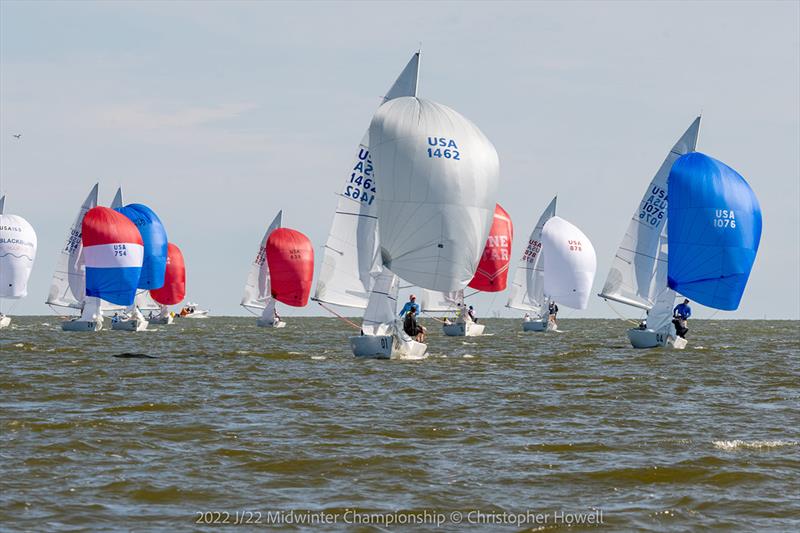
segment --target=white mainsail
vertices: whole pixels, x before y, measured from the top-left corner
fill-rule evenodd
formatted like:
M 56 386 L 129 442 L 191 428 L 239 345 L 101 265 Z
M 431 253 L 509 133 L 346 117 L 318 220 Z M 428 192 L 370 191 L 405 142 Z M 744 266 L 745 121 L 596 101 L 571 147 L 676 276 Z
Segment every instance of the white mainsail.
M 27 296 L 27 287 L 37 250 L 37 235 L 30 223 L 21 216 L 12 214 L 4 214 L 0 204 L 0 298 L 19 299 Z M 1 199 L 4 205 L 5 196 Z
M 543 267 L 545 272 L 544 279 L 544 294 L 548 299 L 575 309 L 583 309 L 587 307 L 597 267 L 596 254 L 593 246 L 586 235 L 577 227 L 558 216 L 553 216 L 545 224 L 542 231 Z
M 271 294 L 269 268 L 266 259 L 266 246 L 268 238 L 273 231 L 281 227 L 282 213 L 280 210 L 266 231 L 259 245 L 259 248 L 249 270 L 244 289 L 244 294 L 240 304 L 246 308 L 258 309 L 265 310 L 272 299 Z
M 701 118 L 697 117 L 676 143 L 651 181 L 643 197 L 639 207 L 634 213 L 625 235 L 614 259 L 600 297 L 648 310 L 655 304 L 657 298 L 667 299 L 668 295 L 662 295 L 667 285 L 667 180 L 673 164 L 682 155 L 695 151 Z
M 363 136 L 349 174 L 341 191 L 329 236 L 324 248 L 322 263 L 315 292 L 314 299 L 321 302 L 346 307 L 363 308 L 367 306 L 376 268 L 378 254 L 377 205 L 375 201 L 377 186 L 370 151 L 369 130 Z M 384 97 L 383 102 L 402 96 L 415 96 L 417 92 L 420 53 L 416 52 Z
M 70 227 L 69 233 L 65 244 L 60 251 L 46 302 L 48 305 L 81 309 L 85 296 L 85 268 L 83 259 L 82 232 L 82 222 L 85 215 L 90 209 L 97 206 L 98 192 L 98 184 L 95 184 L 83 203 L 78 214 Z
M 379 231 L 382 263 L 403 279 L 422 288 L 444 292 L 462 289 L 471 281 L 479 263 L 494 216 L 499 178 L 499 161 L 495 148 L 485 135 L 470 121 L 449 107 L 431 101 L 410 97 L 402 97 L 384 103 L 373 118 L 369 132 L 372 155 L 381 185 L 376 196 L 380 220 Z
M 506 307 L 532 312 L 542 317 L 545 302 L 544 293 L 544 268 L 542 242 L 542 232 L 545 224 L 555 215 L 557 198 L 555 196 L 540 217 L 530 236 L 525 250 L 519 262 L 511 285 L 509 298 Z
M 420 305 L 422 312 L 437 313 L 457 312 L 464 304 L 464 290 L 444 292 L 440 291 L 432 291 L 424 288 L 421 292 Z

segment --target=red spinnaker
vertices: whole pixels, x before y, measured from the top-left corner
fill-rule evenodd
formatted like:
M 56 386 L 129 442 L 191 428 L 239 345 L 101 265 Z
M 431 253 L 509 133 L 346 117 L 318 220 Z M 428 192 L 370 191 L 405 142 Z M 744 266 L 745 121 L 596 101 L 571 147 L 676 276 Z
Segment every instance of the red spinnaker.
M 491 292 L 503 291 L 507 286 L 507 281 L 513 233 L 513 227 L 509 214 L 497 203 L 492 226 L 482 256 L 475 274 L 468 286 L 480 291 Z
M 165 305 L 174 305 L 179 303 L 184 299 L 186 292 L 186 278 L 184 258 L 180 249 L 172 243 L 168 243 L 168 251 L 164 284 L 161 288 L 150 291 L 151 297 L 158 303 Z
M 313 280 L 314 258 L 313 244 L 303 233 L 287 228 L 278 228 L 271 233 L 266 243 L 267 261 L 269 267 L 272 298 L 291 306 L 302 307 L 307 304 Z

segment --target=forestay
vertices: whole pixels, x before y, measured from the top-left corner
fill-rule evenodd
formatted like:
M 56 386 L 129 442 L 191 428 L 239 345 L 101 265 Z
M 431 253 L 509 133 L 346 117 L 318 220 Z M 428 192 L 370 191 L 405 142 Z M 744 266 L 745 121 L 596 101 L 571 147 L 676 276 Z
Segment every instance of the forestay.
M 403 279 L 422 288 L 440 291 L 452 291 L 462 289 L 470 282 L 477 268 L 493 220 L 499 177 L 499 161 L 494 146 L 476 126 L 457 112 L 441 104 L 416 98 L 404 97 L 385 102 L 377 112 L 371 124 L 369 132 L 373 159 L 380 185 L 377 196 L 382 263 Z
M 89 210 L 97 206 L 98 194 L 98 187 L 96 183 L 83 203 L 79 212 L 70 227 L 68 236 L 65 244 L 60 251 L 46 302 L 49 305 L 81 309 L 85 294 L 85 271 L 82 240 L 82 221 Z
M 266 246 L 268 238 L 273 231 L 281 227 L 282 213 L 280 210 L 267 229 L 261 241 L 256 255 L 249 270 L 244 289 L 244 294 L 241 301 L 241 305 L 248 308 L 264 309 L 269 298 L 271 298 L 270 289 L 270 278 L 269 267 L 266 260 Z
M 37 236 L 32 226 L 22 217 L 17 215 L 0 213 L 0 298 L 18 299 L 27 296 L 27 286 L 37 250 Z
M 362 138 L 349 174 L 340 193 L 330 233 L 324 247 L 322 262 L 314 297 L 318 301 L 341 306 L 360 308 L 366 307 L 373 281 L 378 254 L 377 206 L 375 199 L 377 184 L 370 152 L 369 131 Z M 416 52 L 385 96 L 383 102 L 402 96 L 415 96 L 417 92 L 420 53 Z
M 583 309 L 587 307 L 596 270 L 596 256 L 594 248 L 586 235 L 574 225 L 557 216 L 553 216 L 545 224 L 542 231 L 543 265 L 545 271 L 544 280 L 544 295 L 562 305 L 576 309 Z
M 669 236 L 670 255 L 668 273 L 669 287 L 696 302 L 716 309 L 737 310 L 757 253 L 762 229 L 761 209 L 755 194 L 742 176 L 724 163 L 701 153 L 683 155 L 673 166 L 669 178 Z
M 544 268 L 542 244 L 542 232 L 545 224 L 555 215 L 556 209 L 557 197 L 554 197 L 540 217 L 530 236 L 522 257 L 519 262 L 511 286 L 509 299 L 507 303 L 507 307 L 533 312 L 541 316 L 544 303 Z
M 667 181 L 674 162 L 682 155 L 694 151 L 697 143 L 700 121 L 698 116 L 676 143 L 649 184 L 638 209 L 634 213 L 622 242 L 614 259 L 603 289 L 599 296 L 644 309 L 650 309 L 658 296 L 667 284 L 666 274 L 668 258 L 667 241 Z

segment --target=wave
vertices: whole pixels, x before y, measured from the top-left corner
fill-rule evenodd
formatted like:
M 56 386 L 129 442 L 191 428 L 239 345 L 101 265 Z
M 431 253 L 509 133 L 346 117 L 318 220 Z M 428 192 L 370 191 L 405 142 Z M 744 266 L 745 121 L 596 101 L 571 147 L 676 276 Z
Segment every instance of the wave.
M 756 450 L 789 447 L 797 447 L 800 443 L 797 441 L 773 440 L 762 440 L 746 441 L 736 439 L 738 440 L 721 440 L 713 441 L 714 447 L 725 451 L 730 451 L 742 449 Z

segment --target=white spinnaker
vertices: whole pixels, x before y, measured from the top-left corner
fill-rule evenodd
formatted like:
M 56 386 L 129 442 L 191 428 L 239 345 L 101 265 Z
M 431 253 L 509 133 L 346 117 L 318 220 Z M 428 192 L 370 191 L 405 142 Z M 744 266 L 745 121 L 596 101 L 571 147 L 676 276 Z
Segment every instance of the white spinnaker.
M 556 209 L 557 197 L 554 197 L 542 214 L 529 237 L 528 243 L 519 262 L 511 285 L 509 299 L 506 305 L 511 308 L 530 311 L 542 316 L 544 303 L 544 262 L 542 258 L 543 253 L 542 244 L 542 232 L 545 224 L 555 215 Z
M 83 203 L 78 214 L 70 227 L 68 236 L 65 244 L 60 251 L 57 261 L 46 303 L 50 305 L 80 309 L 85 298 L 85 268 L 83 259 L 82 232 L 81 224 L 86 212 L 97 205 L 98 187 L 96 183 Z
M 397 319 L 397 299 L 399 287 L 399 278 L 388 269 L 384 268 L 376 277 L 362 321 L 362 334 L 367 335 L 387 335 L 393 333 L 395 323 Z
M 441 313 L 454 312 L 458 311 L 464 302 L 464 290 L 445 292 L 437 291 L 433 291 L 426 289 L 421 290 L 420 307 L 423 312 L 434 313 Z
M 264 309 L 271 298 L 270 277 L 268 264 L 266 260 L 266 243 L 271 233 L 275 230 L 281 227 L 282 213 L 280 210 L 266 231 L 260 243 L 259 248 L 249 270 L 244 289 L 244 294 L 240 304 L 247 308 Z
M 667 179 L 674 162 L 682 155 L 695 151 L 701 118 L 697 117 L 674 146 L 651 181 L 638 208 L 634 213 L 622 242 L 614 258 L 607 278 L 599 296 L 644 309 L 650 309 L 667 285 Z
M 470 121 L 452 109 L 434 102 L 411 97 L 403 97 L 386 102 L 378 110 L 370 126 L 370 136 L 372 156 L 381 185 L 376 196 L 380 221 L 379 228 L 382 262 L 404 280 L 423 288 L 446 292 L 462 289 L 471 281 L 479 263 L 494 216 L 499 177 L 499 161 L 495 148 L 485 135 Z
M 578 228 L 569 222 L 557 216 L 553 216 L 545 224 L 542 231 L 543 266 L 545 271 L 544 282 L 544 295 L 558 304 L 577 309 L 586 309 L 596 271 L 596 253 L 587 236 Z
M 0 214 L 0 298 L 18 299 L 27 296 L 27 285 L 35 258 L 37 247 L 37 236 L 32 226 L 21 216 L 10 214 Z
M 315 300 L 340 306 L 363 308 L 367 306 L 378 256 L 377 206 L 375 199 L 377 187 L 370 151 L 369 130 L 364 135 L 358 148 L 353 164 L 340 193 L 330 232 L 323 251 L 323 258 L 314 296 Z M 416 96 L 417 89 L 420 53 L 416 52 L 385 96 L 383 102 L 402 96 Z

